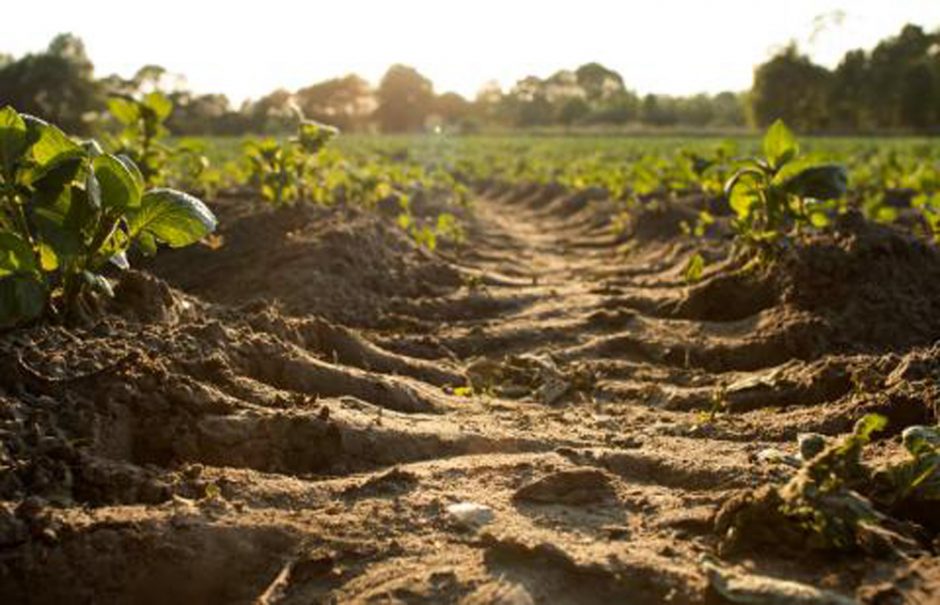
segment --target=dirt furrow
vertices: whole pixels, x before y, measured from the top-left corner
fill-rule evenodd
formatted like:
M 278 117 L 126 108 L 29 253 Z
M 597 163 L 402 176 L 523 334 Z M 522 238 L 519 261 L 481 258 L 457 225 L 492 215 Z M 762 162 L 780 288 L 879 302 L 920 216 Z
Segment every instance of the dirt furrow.
M 760 457 L 770 446 L 792 453 L 797 431 L 845 432 L 864 411 L 883 412 L 900 425 L 936 419 L 936 391 L 910 385 L 935 358 L 921 332 L 891 335 L 908 348 L 889 348 L 887 336 L 872 333 L 862 346 L 841 346 L 849 337 L 796 286 L 741 276 L 732 286 L 720 275 L 689 287 L 680 276 L 693 246 L 678 238 L 683 211 L 641 214 L 626 236 L 610 232 L 611 202 L 536 189 L 481 193 L 467 218 L 468 244 L 430 256 L 381 219 L 345 209 L 286 209 L 260 221 L 236 199 L 221 207 L 224 248 L 171 253 L 151 269 L 175 288 L 144 274 L 126 277 L 118 291 L 114 317 L 85 332 L 42 326 L 2 340 L 6 372 L 0 382 L 7 465 L 0 478 L 0 599 L 9 602 L 127 602 L 278 603 L 346 602 L 465 603 L 701 603 L 708 583 L 699 561 L 719 548 L 713 520 L 723 504 L 742 491 L 780 478 L 781 469 Z M 761 566 L 795 580 L 818 583 L 829 573 L 811 560 L 796 565 L 768 556 Z M 836 588 L 850 594 L 882 577 L 849 561 L 835 566 Z M 137 365 L 102 371 L 118 355 L 117 342 Z M 96 375 L 93 381 L 69 380 L 78 370 Z

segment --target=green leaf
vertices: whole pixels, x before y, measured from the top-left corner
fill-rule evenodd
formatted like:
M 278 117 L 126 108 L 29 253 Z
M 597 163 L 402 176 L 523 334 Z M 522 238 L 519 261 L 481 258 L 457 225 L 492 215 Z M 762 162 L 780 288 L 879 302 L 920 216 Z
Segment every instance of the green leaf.
M 763 139 L 763 147 L 764 153 L 767 159 L 773 167 L 778 169 L 796 156 L 799 151 L 799 147 L 795 137 L 791 130 L 785 125 L 783 121 L 778 119 L 768 130 Z
M 78 177 L 83 167 L 83 160 L 80 156 L 59 158 L 40 173 L 32 175 L 31 183 L 33 190 L 32 202 L 34 206 L 46 206 L 55 204 L 58 199 L 72 184 Z
M 787 193 L 801 197 L 806 197 L 821 200 L 828 200 L 841 197 L 846 193 L 848 182 L 848 174 L 845 168 L 837 165 L 828 164 L 807 167 L 792 175 L 787 175 L 779 185 Z
M 85 244 L 84 232 L 93 226 L 97 215 L 96 209 L 92 207 L 86 190 L 72 185 L 53 202 L 34 208 L 33 218 L 43 243 L 52 249 L 60 266 L 67 266 L 71 260 L 81 255 Z
M 107 103 L 109 111 L 122 125 L 129 126 L 135 123 L 140 117 L 140 112 L 136 103 L 132 100 L 121 97 L 111 97 Z
M 188 246 L 198 241 L 215 230 L 217 223 L 215 216 L 199 199 L 179 191 L 161 188 L 148 191 L 143 196 L 140 208 L 130 216 L 129 225 L 131 237 L 136 238 L 143 233 L 174 248 Z
M 31 245 L 17 234 L 9 231 L 1 231 L 0 236 L 0 277 L 6 277 L 12 275 L 34 273 L 38 272 L 38 261 Z
M 870 439 L 871 435 L 882 430 L 887 426 L 888 422 L 887 418 L 879 414 L 867 414 L 857 421 L 853 431 L 854 435 L 863 439 L 866 441 Z
M 0 110 L 0 167 L 6 175 L 12 175 L 14 167 L 25 151 L 28 143 L 27 138 L 27 130 L 25 120 L 12 107 L 6 106 Z
M 902 434 L 902 442 L 905 448 L 915 457 L 935 450 L 940 448 L 940 427 L 912 426 L 905 429 Z
M 814 211 L 809 214 L 809 219 L 811 224 L 815 227 L 820 229 L 825 227 L 829 225 L 831 221 L 826 213 L 822 211 Z
M 44 310 L 48 294 L 45 285 L 37 275 L 18 275 L 0 279 L 0 326 L 10 326 L 39 317 Z
M 157 251 L 157 243 L 153 235 L 147 232 L 141 232 L 134 241 L 136 247 L 142 255 L 150 257 L 155 255 Z
M 129 157 L 123 154 L 120 154 L 116 156 L 124 165 L 132 175 L 142 193 L 145 184 L 145 180 L 137 164 Z
M 47 169 L 67 159 L 79 157 L 84 155 L 84 151 L 81 146 L 73 141 L 56 126 L 49 124 L 35 118 L 31 118 L 30 126 L 35 132 L 34 136 L 35 140 L 31 148 L 31 156 L 40 169 Z
M 705 267 L 705 261 L 701 254 L 696 253 L 689 259 L 684 272 L 684 277 L 686 282 L 691 284 L 700 281 Z
M 102 192 L 100 182 L 93 171 L 88 173 L 85 184 L 86 197 L 91 207 L 97 211 L 101 209 L 102 205 Z
M 45 242 L 40 242 L 38 248 L 41 270 L 47 272 L 51 272 L 57 270 L 60 266 L 60 261 L 53 247 Z
M 155 115 L 159 122 L 165 121 L 170 115 L 173 109 L 173 105 L 172 101 L 160 92 L 154 91 L 145 96 L 142 102 L 144 106 L 148 107 Z
M 141 190 L 140 183 L 136 177 L 118 157 L 111 154 L 105 154 L 94 158 L 93 163 L 93 170 L 101 190 L 101 205 L 106 208 L 129 209 L 139 207 L 141 202 Z
M 759 197 L 754 189 L 754 185 L 749 179 L 745 181 L 738 181 L 736 185 L 730 191 L 728 197 L 729 205 L 735 212 L 739 218 L 743 219 L 749 216 L 753 207 L 759 203 Z
M 326 145 L 326 143 L 337 135 L 339 131 L 335 128 L 312 120 L 303 120 L 298 127 L 298 141 L 307 153 L 316 153 Z

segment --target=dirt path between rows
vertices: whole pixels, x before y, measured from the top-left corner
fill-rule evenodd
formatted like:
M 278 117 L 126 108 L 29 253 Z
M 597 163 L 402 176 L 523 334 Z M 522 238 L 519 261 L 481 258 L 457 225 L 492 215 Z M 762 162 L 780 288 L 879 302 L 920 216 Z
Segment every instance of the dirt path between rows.
M 901 409 L 886 382 L 907 354 L 931 357 L 915 344 L 897 354 L 846 350 L 813 310 L 769 292 L 765 285 L 727 284 L 717 277 L 690 288 L 682 274 L 693 244 L 676 238 L 681 213 L 665 211 L 635 224 L 629 239 L 610 231 L 611 207 L 532 188 L 485 192 L 476 200 L 467 246 L 432 260 L 418 250 L 376 260 L 380 278 L 345 298 L 352 279 L 367 280 L 371 246 L 398 246 L 398 235 L 361 236 L 360 226 L 308 229 L 304 220 L 285 219 L 290 235 L 279 248 L 232 230 L 221 252 L 175 253 L 153 269 L 186 296 L 142 274 L 117 293 L 122 305 L 149 313 L 144 322 L 122 321 L 77 338 L 61 329 L 38 329 L 7 347 L 49 377 L 74 358 L 115 359 L 116 341 L 144 362 L 98 374 L 91 384 L 21 380 L 5 385 L 8 414 L 39 428 L 17 448 L 39 453 L 7 492 L 0 594 L 6 602 L 265 603 L 698 603 L 710 598 L 702 558 L 717 554 L 714 516 L 732 495 L 780 478 L 780 468 L 759 458 L 768 447 L 792 453 L 797 432 L 843 433 L 867 410 L 912 422 L 929 419 L 933 392 Z M 745 549 L 725 556 L 738 569 L 827 587 L 847 595 L 877 595 L 908 564 L 808 555 L 801 558 Z M 859 367 L 881 379 L 882 395 L 868 397 L 852 387 Z M 279 295 L 284 310 L 248 302 L 248 294 Z M 354 309 L 354 330 L 340 325 Z M 918 579 L 909 591 L 927 591 Z

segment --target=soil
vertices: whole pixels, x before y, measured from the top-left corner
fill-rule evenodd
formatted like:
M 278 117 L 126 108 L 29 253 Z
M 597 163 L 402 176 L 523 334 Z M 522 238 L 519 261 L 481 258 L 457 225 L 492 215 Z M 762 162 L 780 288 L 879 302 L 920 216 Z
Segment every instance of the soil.
M 109 315 L 85 329 L 39 325 L 0 336 L 0 602 L 8 603 L 533 603 L 720 603 L 702 560 L 719 554 L 729 570 L 814 585 L 825 596 L 796 602 L 928 603 L 940 601 L 940 565 L 935 534 L 925 536 L 917 553 L 902 557 L 795 552 L 774 546 L 774 532 L 726 551 L 715 525 L 719 510 L 780 478 L 782 467 L 759 456 L 768 447 L 795 454 L 797 433 L 845 434 L 865 412 L 888 415 L 889 430 L 872 449 L 877 457 L 898 455 L 898 433 L 909 424 L 937 422 L 940 405 L 940 252 L 892 228 L 870 225 L 850 216 L 772 262 L 756 268 L 729 262 L 720 220 L 706 242 L 681 236 L 680 222 L 707 199 L 652 200 L 622 235 L 610 230 L 614 206 L 601 195 L 569 195 L 555 187 L 481 187 L 466 220 L 469 241 L 459 248 L 445 243 L 433 253 L 418 248 L 386 216 L 342 207 L 268 210 L 235 195 L 216 202 L 223 230 L 213 246 L 163 252 L 155 262 L 122 276 Z M 712 261 L 700 283 L 689 287 L 682 276 L 689 256 L 699 249 Z M 709 416 L 720 393 L 721 413 Z

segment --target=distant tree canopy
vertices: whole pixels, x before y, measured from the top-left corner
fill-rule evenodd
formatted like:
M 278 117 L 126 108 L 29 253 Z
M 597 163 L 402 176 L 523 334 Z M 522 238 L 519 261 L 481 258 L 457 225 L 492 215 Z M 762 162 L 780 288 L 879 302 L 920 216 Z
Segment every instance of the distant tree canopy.
M 755 69 L 753 85 L 750 95 L 750 111 L 753 122 L 759 126 L 769 125 L 778 118 L 797 130 L 810 130 L 825 120 L 828 113 L 826 99 L 829 73 L 826 69 L 812 63 L 807 56 L 800 55 L 795 45 L 791 45 L 779 54 Z
M 505 90 L 493 81 L 483 86 L 473 101 L 452 92 L 435 93 L 432 82 L 412 67 L 393 64 L 376 87 L 354 74 L 322 81 L 295 91 L 280 89 L 235 108 L 223 94 L 196 94 L 189 90 L 184 78 L 156 65 L 144 65 L 130 79 L 115 75 L 97 77 L 81 39 L 69 33 L 56 36 L 45 50 L 17 58 L 0 52 L 0 103 L 52 120 L 72 132 L 87 134 L 112 127 L 105 110 L 108 93 L 139 94 L 161 89 L 173 100 L 175 109 L 168 125 L 173 132 L 184 135 L 280 134 L 290 130 L 299 108 L 308 117 L 351 131 L 411 132 L 440 127 L 468 132 L 489 128 L 570 128 L 620 126 L 689 129 L 763 128 L 779 117 L 798 130 L 846 132 L 879 131 L 940 132 L 940 30 L 931 34 L 909 24 L 896 36 L 884 40 L 873 49 L 849 51 L 833 70 L 815 64 L 792 43 L 755 69 L 751 91 L 675 96 L 635 93 L 619 73 L 597 62 L 557 71 L 547 77 L 525 76 Z
M 383 132 L 399 132 L 414 131 L 423 128 L 426 119 L 430 113 L 434 102 L 433 86 L 430 80 L 420 74 L 414 68 L 397 64 L 390 67 L 380 82 L 376 95 L 378 104 L 375 115 Z
M 883 40 L 871 51 L 856 50 L 848 52 L 834 70 L 815 65 L 792 44 L 767 62 L 756 68 L 750 98 L 750 114 L 754 125 L 764 127 L 779 117 L 803 131 L 842 131 L 846 132 L 892 130 L 925 132 L 940 130 L 940 31 L 929 34 L 917 26 L 907 24 L 897 36 Z
M 66 130 L 83 134 L 90 131 L 93 112 L 100 109 L 104 103 L 101 85 L 93 79 L 94 67 L 87 55 L 82 40 L 70 34 L 62 34 L 55 37 L 44 52 L 26 55 L 16 60 L 8 58 L 0 62 L 0 105 L 11 105 L 23 112 L 52 117 Z
M 297 103 L 306 116 L 338 127 L 344 130 L 353 130 L 365 128 L 375 108 L 375 101 L 370 85 L 362 78 L 353 74 L 344 77 L 327 80 L 299 90 L 295 95 Z

